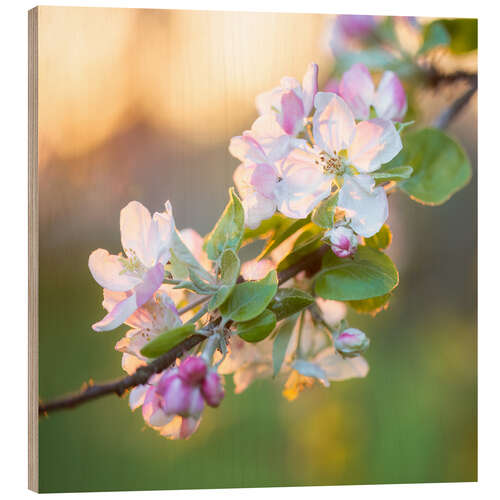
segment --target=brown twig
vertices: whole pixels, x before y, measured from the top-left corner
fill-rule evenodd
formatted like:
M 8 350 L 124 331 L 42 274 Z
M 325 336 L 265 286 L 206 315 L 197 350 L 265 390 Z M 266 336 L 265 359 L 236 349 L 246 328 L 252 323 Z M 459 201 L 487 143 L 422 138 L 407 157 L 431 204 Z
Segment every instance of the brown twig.
M 478 88 L 477 77 L 474 84 L 464 93 L 460 96 L 447 108 L 438 116 L 434 123 L 434 127 L 442 129 L 446 129 L 454 118 L 456 118 L 465 107 L 470 100 L 477 91 Z
M 79 392 L 44 403 L 39 403 L 39 416 L 53 411 L 73 408 L 87 402 L 109 394 L 114 394 L 121 396 L 129 389 L 147 382 L 151 376 L 166 369 L 187 351 L 191 349 L 207 338 L 202 335 L 196 334 L 186 339 L 173 348 L 150 363 L 137 369 L 135 373 L 110 382 L 99 384 L 89 384 Z M 278 284 L 282 284 L 301 272 L 315 269 L 321 263 L 321 257 L 328 251 L 328 246 L 324 245 L 288 268 L 278 273 Z M 203 297 L 204 300 L 200 300 L 190 305 L 189 309 L 179 310 L 185 312 L 205 301 L 207 297 Z M 216 326 L 219 320 L 215 320 L 209 325 Z

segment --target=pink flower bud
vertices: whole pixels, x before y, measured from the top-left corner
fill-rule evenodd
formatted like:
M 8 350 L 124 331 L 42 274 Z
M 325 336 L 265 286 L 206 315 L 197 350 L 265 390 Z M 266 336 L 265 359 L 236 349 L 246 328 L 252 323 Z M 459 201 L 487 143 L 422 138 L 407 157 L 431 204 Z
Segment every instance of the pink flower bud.
M 168 415 L 179 415 L 185 417 L 198 417 L 201 413 L 204 407 L 204 401 L 201 392 L 200 387 L 191 385 L 187 382 L 177 373 L 171 374 L 167 372 L 162 377 L 156 389 L 157 393 L 161 398 L 161 405 L 164 412 Z
M 365 333 L 355 328 L 348 328 L 336 337 L 334 343 L 335 348 L 339 354 L 340 354 L 344 357 L 356 357 L 368 349 L 370 342 Z
M 201 357 L 191 356 L 182 361 L 179 367 L 179 376 L 187 383 L 193 385 L 198 385 L 202 382 L 205 377 L 207 370 L 206 363 Z
M 324 234 L 331 242 L 331 248 L 335 255 L 340 258 L 350 257 L 356 253 L 358 244 L 357 238 L 353 231 L 349 227 L 343 226 L 335 226 Z
M 155 427 L 159 427 L 167 424 L 169 419 L 161 407 L 162 398 L 156 393 L 156 387 L 153 385 L 147 389 L 142 409 L 143 418 L 148 425 Z
M 224 391 L 220 375 L 214 371 L 211 371 L 205 378 L 202 384 L 201 388 L 202 394 L 207 404 L 213 407 L 218 407 L 224 397 Z

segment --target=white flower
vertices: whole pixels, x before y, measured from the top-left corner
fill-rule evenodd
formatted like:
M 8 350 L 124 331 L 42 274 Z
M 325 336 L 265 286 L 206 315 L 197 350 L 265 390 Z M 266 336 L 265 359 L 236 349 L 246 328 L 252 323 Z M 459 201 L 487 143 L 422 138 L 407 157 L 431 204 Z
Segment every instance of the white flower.
M 150 299 L 162 283 L 164 276 L 164 265 L 169 261 L 172 235 L 175 225 L 171 210 L 170 202 L 165 202 L 165 213 L 155 213 L 152 218 L 150 213 L 141 203 L 134 201 L 121 210 L 120 220 L 121 238 L 125 256 L 119 255 L 111 255 L 107 250 L 97 249 L 89 256 L 89 268 L 94 278 L 104 289 L 115 292 L 124 292 L 122 297 L 102 320 L 92 326 L 95 331 L 105 331 L 113 329 L 120 325 L 140 307 Z

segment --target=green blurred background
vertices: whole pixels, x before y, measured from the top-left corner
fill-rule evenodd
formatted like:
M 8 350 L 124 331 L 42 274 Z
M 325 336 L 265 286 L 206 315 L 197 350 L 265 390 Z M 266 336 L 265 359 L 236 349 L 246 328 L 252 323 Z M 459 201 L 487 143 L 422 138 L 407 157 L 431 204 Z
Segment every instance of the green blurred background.
M 222 210 L 237 162 L 227 152 L 228 139 L 250 125 L 255 117 L 253 100 L 256 93 L 273 87 L 284 74 L 301 77 L 309 60 L 320 62 L 321 82 L 325 82 L 333 62 L 321 43 L 327 16 L 64 8 L 40 8 L 39 116 L 40 200 L 40 398 L 47 399 L 75 390 L 89 378 L 100 381 L 121 376 L 120 355 L 113 346 L 126 330 L 95 334 L 89 326 L 102 317 L 101 290 L 88 273 L 87 256 L 97 247 L 119 252 L 119 210 L 134 198 L 155 211 L 170 198 L 178 228 L 192 227 L 205 235 Z M 140 413 L 130 413 L 126 399 L 109 397 L 39 420 L 40 492 L 148 489 L 172 489 L 456 481 L 477 481 L 477 275 L 477 192 L 476 185 L 477 127 L 476 104 L 473 100 L 449 131 L 466 147 L 475 172 L 472 182 L 442 207 L 421 207 L 400 193 L 390 197 L 390 223 L 395 237 L 389 252 L 401 270 L 401 283 L 388 310 L 373 318 L 350 313 L 350 323 L 366 331 L 373 341 L 367 356 L 371 369 L 368 378 L 333 384 L 329 390 L 316 386 L 291 403 L 281 397 L 281 385 L 271 380 L 257 381 L 241 395 L 232 394 L 232 381 L 227 377 L 227 395 L 220 409 L 206 411 L 199 429 L 188 442 L 167 441 L 145 426 Z M 437 93 L 417 92 L 416 100 L 425 124 L 462 89 L 455 88 Z M 453 58 L 440 54 L 437 62 L 447 68 L 476 66 L 475 57 Z

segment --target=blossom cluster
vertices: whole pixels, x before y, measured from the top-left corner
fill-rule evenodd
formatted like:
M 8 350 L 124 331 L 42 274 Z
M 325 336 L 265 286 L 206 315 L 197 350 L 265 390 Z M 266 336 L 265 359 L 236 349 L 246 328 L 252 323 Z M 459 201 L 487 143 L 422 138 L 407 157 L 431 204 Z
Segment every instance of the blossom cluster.
M 321 236 L 338 259 L 354 256 L 361 241 L 378 233 L 389 215 L 385 186 L 377 184 L 376 172 L 397 155 L 403 146 L 396 125 L 406 113 L 406 98 L 400 82 L 394 73 L 383 73 L 377 89 L 366 67 L 357 64 L 344 74 L 336 92 L 318 92 L 318 65 L 310 63 L 302 82 L 284 76 L 279 86 L 256 97 L 259 116 L 250 129 L 231 139 L 228 151 L 241 161 L 233 177 L 242 201 L 234 195 L 230 211 L 226 210 L 212 232 L 203 239 L 194 229 L 177 230 L 170 202 L 166 201 L 164 211 L 152 214 L 140 202 L 132 201 L 120 213 L 122 253 L 114 255 L 103 249 L 96 249 L 89 257 L 90 272 L 103 289 L 105 317 L 92 326 L 96 332 L 110 331 L 125 323 L 131 328 L 115 346 L 122 355 L 122 367 L 130 376 L 168 348 L 151 351 L 151 347 L 180 341 L 182 332 L 195 332 L 207 339 L 180 357 L 175 363 L 131 390 L 128 401 L 132 410 L 141 408 L 144 421 L 163 436 L 174 439 L 187 439 L 198 428 L 205 406 L 218 407 L 224 396 L 224 375 L 232 375 L 236 394 L 242 392 L 257 378 L 279 375 L 283 380 L 283 394 L 289 401 L 316 382 L 328 387 L 331 382 L 366 376 L 369 365 L 362 355 L 370 343 L 363 331 L 347 326 L 345 303 L 310 295 L 311 282 L 304 271 L 282 285 L 278 299 L 276 268 L 293 250 L 300 233 L 291 234 L 263 258 L 240 263 L 237 253 L 246 228 L 255 229 L 278 212 L 286 219 L 307 220 L 319 205 L 335 198 L 335 210 Z M 248 312 L 248 298 L 238 299 L 238 277 L 256 288 L 248 291 L 254 309 Z M 280 351 L 273 345 L 279 335 L 286 340 Z M 276 289 L 270 296 L 267 291 L 274 279 Z M 287 312 L 277 314 L 284 305 Z M 242 214 L 238 220 L 238 203 Z
M 407 108 L 406 95 L 399 79 L 393 72 L 385 71 L 376 89 L 368 69 L 363 64 L 357 64 L 344 74 L 336 92 L 318 92 L 318 66 L 312 62 L 308 67 L 302 82 L 290 77 L 283 77 L 278 87 L 257 96 L 256 103 L 260 115 L 250 129 L 231 139 L 229 150 L 241 163 L 235 171 L 234 180 L 243 201 L 246 225 L 250 228 L 255 228 L 278 211 L 289 218 L 302 219 L 310 215 L 320 202 L 334 195 L 338 196 L 336 224 L 325 236 L 330 239 L 334 252 L 341 258 L 355 253 L 357 236 L 370 237 L 378 232 L 388 217 L 388 203 L 384 187 L 377 185 L 374 174 L 401 151 L 402 144 L 396 125 L 402 120 Z

